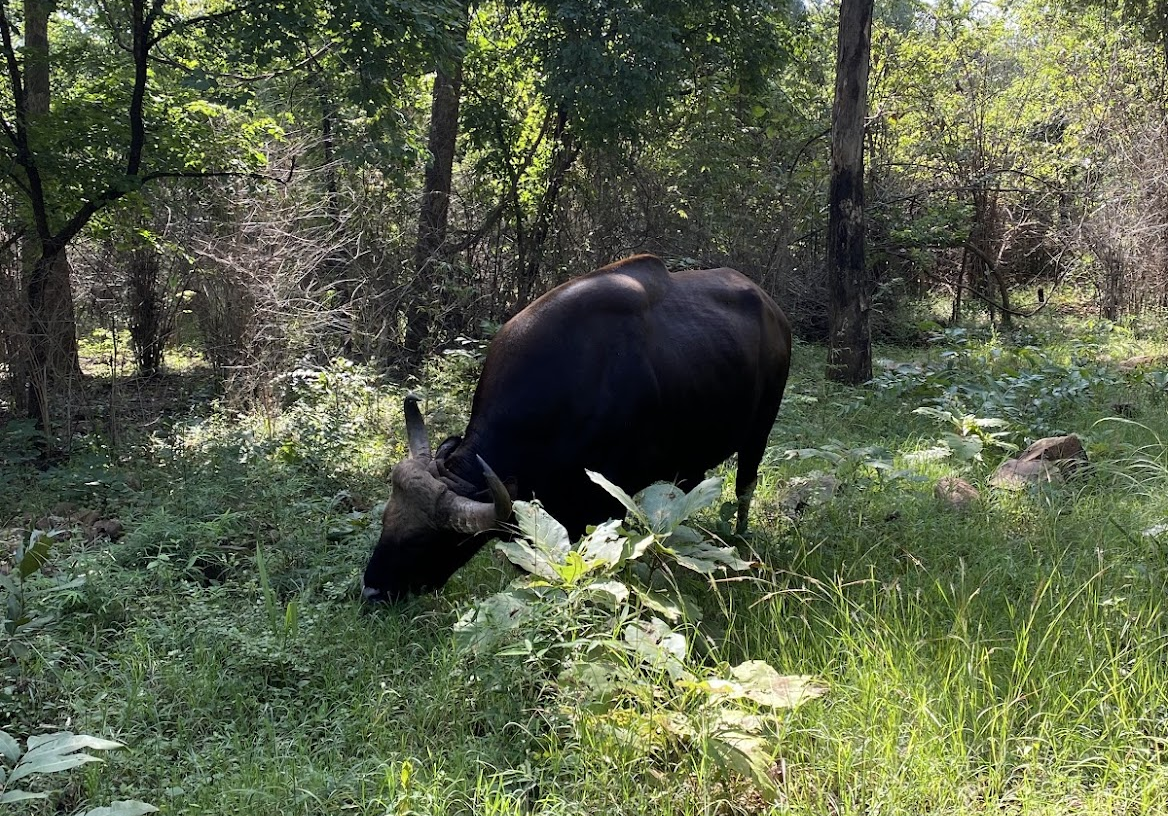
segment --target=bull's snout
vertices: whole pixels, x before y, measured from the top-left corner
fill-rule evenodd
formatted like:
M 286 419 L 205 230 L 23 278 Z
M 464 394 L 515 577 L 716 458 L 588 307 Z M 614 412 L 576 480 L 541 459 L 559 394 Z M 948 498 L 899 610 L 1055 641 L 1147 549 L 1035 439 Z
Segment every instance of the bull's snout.
M 362 596 L 365 601 L 372 603 L 381 603 L 387 601 L 388 597 L 385 591 L 372 587 L 363 585 L 362 592 Z

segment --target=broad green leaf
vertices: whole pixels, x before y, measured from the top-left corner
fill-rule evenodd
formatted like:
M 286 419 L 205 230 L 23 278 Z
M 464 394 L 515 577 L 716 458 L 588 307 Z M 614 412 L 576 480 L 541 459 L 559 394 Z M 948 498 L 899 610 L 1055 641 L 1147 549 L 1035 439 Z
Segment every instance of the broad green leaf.
M 57 732 L 52 734 L 36 736 L 30 736 L 27 741 L 28 749 L 25 759 L 38 752 L 50 752 L 58 754 L 66 754 L 80 749 L 103 750 L 113 750 L 123 748 L 123 744 L 119 742 L 89 735 L 76 735 L 70 732 Z
M 618 565 L 622 560 L 627 539 L 619 533 L 620 522 L 613 520 L 600 525 L 578 543 L 577 549 L 584 559 L 590 562 L 597 561 L 610 565 Z
M 581 578 L 591 571 L 589 563 L 585 561 L 579 552 L 573 550 L 566 553 L 563 562 L 554 565 L 555 571 L 562 582 L 569 585 L 574 584 Z
M 652 618 L 646 621 L 633 621 L 624 628 L 622 636 L 635 655 L 652 668 L 666 671 L 673 680 L 680 680 L 687 676 L 684 666 L 686 650 L 686 641 L 684 635 L 675 631 L 666 623 L 658 618 Z
M 598 472 L 586 470 L 588 477 L 595 483 L 620 502 L 632 517 L 647 523 L 644 515 L 634 500 L 625 491 Z
M 99 807 L 86 811 L 78 816 L 141 816 L 145 814 L 158 812 L 159 808 L 144 802 L 133 800 L 119 800 L 113 802 L 108 806 Z
M 511 562 L 525 571 L 550 581 L 558 581 L 558 574 L 555 566 L 544 553 L 537 551 L 527 541 L 520 540 L 516 541 L 497 542 L 495 546 Z
M 660 535 L 666 535 L 673 532 L 677 527 L 696 512 L 711 505 L 722 496 L 722 478 L 712 477 L 703 481 L 688 493 L 673 485 L 662 483 L 655 484 L 638 493 L 637 499 L 648 521 L 649 529 Z
M 648 549 L 652 545 L 658 540 L 656 536 L 652 534 L 646 534 L 641 536 L 628 539 L 625 544 L 625 551 L 623 555 L 623 561 L 634 561 L 640 558 Z
M 825 693 L 826 689 L 815 682 L 813 678 L 803 675 L 781 675 L 765 661 L 751 659 L 731 668 L 731 675 L 741 686 L 743 696 L 759 704 L 773 708 L 792 708 Z
M 699 574 L 711 576 L 718 572 L 726 570 L 743 571 L 751 568 L 752 563 L 741 558 L 733 547 L 727 546 L 720 547 L 704 540 L 695 542 L 679 541 L 675 537 L 666 543 L 671 549 L 678 564 Z
M 0 804 L 6 804 L 36 799 L 47 799 L 48 793 L 36 793 L 20 790 L 12 790 L 0 794 Z
M 978 436 L 961 436 L 951 433 L 943 433 L 940 440 L 953 451 L 953 456 L 960 461 L 968 462 L 980 459 L 984 444 Z
M 593 702 L 609 700 L 625 685 L 620 682 L 618 667 L 603 660 L 592 660 L 585 659 L 572 662 L 561 671 L 557 681 L 564 687 L 574 686 L 586 690 L 588 696 Z
M 676 622 L 682 618 L 682 609 L 671 599 L 666 597 L 660 593 L 650 589 L 646 589 L 634 586 L 634 590 L 640 602 L 650 610 L 672 621 Z
M 585 587 L 585 593 L 593 598 L 594 602 L 608 607 L 617 608 L 627 602 L 630 594 L 630 588 L 620 581 L 612 580 L 594 582 Z
M 41 530 L 35 530 L 31 533 L 28 545 L 20 549 L 17 554 L 17 560 L 18 570 L 21 578 L 27 578 L 41 568 L 48 560 L 51 548 L 55 537 Z
M 63 755 L 52 752 L 30 759 L 28 755 L 18 764 L 9 777 L 8 785 L 20 779 L 35 774 L 49 774 L 71 769 L 87 763 L 103 761 L 98 758 L 82 753 L 72 753 Z
M 769 774 L 773 759 L 770 747 L 765 740 L 753 735 L 729 732 L 724 732 L 706 739 L 704 744 L 715 763 L 724 769 L 733 771 L 750 781 L 760 795 L 768 801 L 774 801 L 778 794 L 778 789 Z
M 519 529 L 537 550 L 547 554 L 549 560 L 558 563 L 562 562 L 564 555 L 571 549 L 571 542 L 566 530 L 559 522 L 536 503 L 528 502 L 515 502 L 515 514 Z
M 18 741 L 6 732 L 0 729 L 0 755 L 10 764 L 15 764 L 22 754 Z
M 495 642 L 503 634 L 525 623 L 531 607 L 526 601 L 510 590 L 491 596 L 466 612 L 453 627 L 456 639 L 462 646 L 477 651 Z

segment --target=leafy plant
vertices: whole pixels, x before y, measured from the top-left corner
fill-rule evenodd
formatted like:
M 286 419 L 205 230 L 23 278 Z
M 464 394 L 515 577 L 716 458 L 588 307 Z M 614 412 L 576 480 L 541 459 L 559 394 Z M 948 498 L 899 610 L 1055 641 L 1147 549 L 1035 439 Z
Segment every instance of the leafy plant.
M 0 593 L 4 598 L 4 614 L 2 632 L 4 649 L 11 667 L 28 655 L 28 638 L 40 631 L 55 620 L 53 614 L 35 611 L 30 603 L 30 591 L 33 576 L 47 563 L 54 543 L 67 534 L 64 530 L 33 530 L 26 541 L 22 540 L 14 553 L 13 570 L 7 574 L 0 573 Z M 85 584 L 84 576 L 54 584 L 45 591 L 72 589 Z
M 1008 451 L 1016 450 L 1017 446 L 1006 440 L 1009 430 L 992 430 L 1010 428 L 1010 423 L 1004 419 L 979 417 L 973 414 L 929 406 L 923 406 L 914 410 L 914 414 L 928 417 L 951 429 L 941 434 L 938 449 L 942 455 L 962 462 L 981 461 L 983 450 L 988 447 Z
M 610 521 L 595 527 L 573 546 L 563 526 L 535 503 L 517 502 L 516 515 L 521 538 L 496 545 L 499 551 L 528 573 L 505 590 L 475 604 L 454 626 L 459 641 L 472 652 L 522 658 L 562 701 L 558 709 L 577 731 L 673 759 L 697 753 L 722 771 L 739 772 L 765 797 L 776 793 L 769 771 L 777 746 L 774 710 L 795 706 L 824 692 L 806 676 L 783 676 L 761 660 L 712 667 L 695 659 L 691 638 L 699 634 L 708 654 L 714 643 L 700 631 L 701 605 L 682 588 L 679 572 L 699 576 L 712 583 L 722 573 L 746 574 L 754 565 L 723 542 L 711 540 L 686 521 L 721 498 L 722 480 L 709 478 L 688 493 L 672 485 L 657 484 L 632 497 L 600 475 L 589 472 L 591 479 L 617 498 L 628 511 L 626 522 Z
M 786 450 L 782 452 L 782 458 L 789 460 L 818 459 L 830 463 L 834 477 L 839 483 L 858 484 L 883 481 L 887 479 L 917 479 L 910 471 L 896 468 L 892 453 L 883 447 L 875 445 L 848 447 L 839 441 L 831 440 L 817 447 Z
M 47 798 L 48 794 L 14 787 L 14 783 L 35 775 L 46 775 L 63 772 L 88 763 L 103 761 L 84 750 L 111 750 L 124 747 L 121 743 L 101 738 L 64 732 L 27 737 L 26 750 L 22 751 L 17 740 L 4 731 L 0 731 L 0 804 L 11 804 L 16 802 Z M 151 804 L 134 800 L 119 800 L 109 805 L 88 810 L 78 816 L 139 816 L 159 811 Z

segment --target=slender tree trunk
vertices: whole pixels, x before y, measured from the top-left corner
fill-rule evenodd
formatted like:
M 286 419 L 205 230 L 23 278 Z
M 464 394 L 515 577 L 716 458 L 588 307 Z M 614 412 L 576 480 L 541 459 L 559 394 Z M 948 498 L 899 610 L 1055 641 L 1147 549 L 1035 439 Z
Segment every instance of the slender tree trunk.
M 553 136 L 553 151 L 545 190 L 529 237 L 528 252 L 520 272 L 518 291 L 519 301 L 517 305 L 521 308 L 531 301 L 543 264 L 543 256 L 558 200 L 569 172 L 579 154 L 579 147 L 572 135 L 567 129 L 567 113 L 562 109 L 557 112 Z
M 462 73 L 461 55 L 447 70 L 438 70 L 434 82 L 429 138 L 430 159 L 425 170 L 424 190 L 421 199 L 418 233 L 414 255 L 414 279 L 406 314 L 405 346 L 407 358 L 413 364 L 419 362 L 428 345 L 434 319 L 435 301 L 443 287 L 441 276 L 450 259 L 447 239 L 449 207 L 453 168 L 459 125 Z
M 865 265 L 864 172 L 863 153 L 873 0 L 841 0 L 835 96 L 833 111 L 832 152 L 827 259 L 829 343 L 827 373 L 831 380 L 858 385 L 872 378 L 869 309 L 874 283 Z

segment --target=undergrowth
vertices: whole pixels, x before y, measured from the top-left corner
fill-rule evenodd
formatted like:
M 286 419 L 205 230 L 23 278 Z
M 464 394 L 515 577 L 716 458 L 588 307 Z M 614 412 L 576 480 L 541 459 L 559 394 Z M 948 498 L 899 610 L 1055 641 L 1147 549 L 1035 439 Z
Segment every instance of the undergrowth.
M 1162 354 L 1159 338 L 1132 327 L 1092 324 L 1067 335 L 1050 324 L 1024 335 L 949 331 L 926 348 L 881 350 L 888 362 L 869 387 L 847 391 L 822 381 L 823 350 L 798 344 L 792 379 L 762 474 L 747 542 L 731 538 L 719 506 L 730 485 L 686 518 L 688 545 L 730 549 L 705 573 L 679 564 L 677 539 L 640 567 L 635 544 L 651 531 L 634 515 L 609 537 L 534 549 L 532 528 L 498 551 L 488 547 L 442 591 L 392 608 L 368 609 L 358 599 L 358 576 L 371 547 L 391 465 L 406 452 L 399 432 L 401 396 L 415 390 L 440 431 L 457 432 L 464 424 L 479 345 L 433 362 L 421 381 L 397 384 L 349 363 L 288 374 L 267 409 L 243 412 L 223 406 L 109 443 L 96 435 L 78 442 L 71 460 L 46 471 L 33 468 L 24 425 L 0 430 L 0 562 L 5 568 L 0 724 L 17 741 L 63 731 L 115 740 L 126 747 L 68 772 L 29 780 L 28 813 L 79 812 L 106 802 L 141 799 L 169 812 L 433 814 L 1157 813 L 1168 799 L 1168 626 L 1168 440 L 1163 363 L 1118 365 L 1135 354 Z M 987 486 L 994 467 L 1036 438 L 1058 431 L 1079 433 L 1093 466 L 1066 483 L 1005 492 Z M 792 709 L 770 709 L 753 697 L 759 678 L 808 678 L 825 693 Z M 499 638 L 471 638 L 477 608 L 528 605 Z M 954 510 L 932 494 L 943 476 L 962 476 L 982 493 L 970 508 Z M 14 571 L 18 554 L 42 552 L 35 569 Z M 521 575 L 504 556 L 518 558 L 536 578 Z M 530 558 L 557 552 L 545 569 Z

